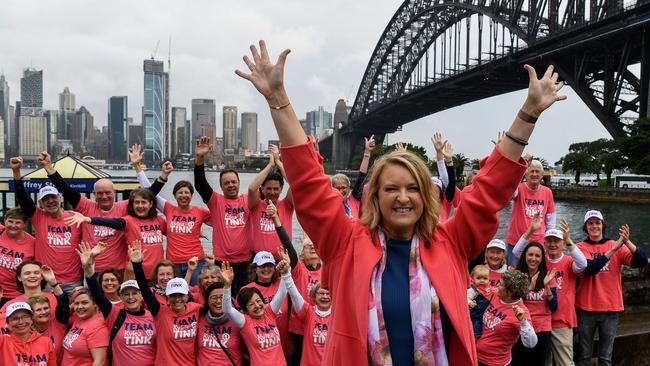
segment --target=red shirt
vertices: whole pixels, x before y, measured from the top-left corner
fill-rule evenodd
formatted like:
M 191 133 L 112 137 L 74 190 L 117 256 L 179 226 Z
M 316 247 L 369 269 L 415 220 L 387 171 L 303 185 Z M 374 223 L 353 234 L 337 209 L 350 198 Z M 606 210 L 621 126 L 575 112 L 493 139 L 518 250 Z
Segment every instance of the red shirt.
M 303 331 L 305 336 L 303 341 L 301 365 L 306 366 L 320 366 L 322 362 L 328 332 L 330 325 L 331 315 L 322 317 L 317 313 L 315 308 L 305 303 L 298 315 L 305 325 Z
M 532 241 L 544 243 L 544 234 L 546 230 L 545 223 L 547 213 L 552 213 L 556 211 L 555 209 L 552 191 L 547 187 L 541 185 L 535 190 L 530 189 L 526 183 L 520 183 L 517 189 L 518 194 L 513 200 L 512 211 L 506 238 L 506 242 L 510 245 L 514 245 L 529 226 L 533 216 L 537 213 L 541 214 L 542 222 L 539 229 L 534 232 L 530 239 Z
M 137 240 L 141 240 L 144 253 L 143 267 L 146 277 L 150 276 L 156 264 L 160 261 L 164 259 L 164 252 L 163 243 L 166 232 L 166 222 L 160 215 L 150 219 L 140 219 L 129 215 L 124 217 L 126 221 L 126 227 L 125 231 L 127 244 Z
M 204 254 L 202 244 L 200 239 L 202 224 L 209 221 L 211 218 L 209 209 L 197 206 L 192 206 L 189 211 L 184 211 L 167 201 L 166 202 L 163 210 L 167 224 L 167 237 L 166 258 L 177 264 L 186 263 L 188 259 L 194 256 L 199 256 L 199 259 L 204 259 Z
M 54 272 L 59 283 L 67 283 L 81 281 L 82 275 L 81 263 L 76 250 L 81 240 L 81 231 L 85 224 L 78 228 L 74 225 L 67 225 L 64 221 L 65 217 L 73 216 L 73 212 L 65 211 L 62 217 L 56 219 L 49 216 L 44 210 L 37 208 L 32 218 L 32 222 L 35 232 L 35 259 L 51 267 Z
M 229 320 L 222 324 L 218 325 L 210 325 L 207 321 L 206 317 L 202 316 L 199 321 L 197 339 L 197 366 L 232 366 L 231 362 L 217 341 L 217 337 L 228 353 L 234 360 L 237 365 L 241 365 L 243 351 L 243 341 L 241 337 L 240 330 Z
M 529 310 L 532 321 L 532 325 L 536 333 L 543 332 L 547 332 L 552 330 L 551 321 L 552 313 L 550 308 L 549 308 L 544 286 L 539 291 L 529 291 L 524 297 L 524 303 Z M 556 287 L 555 280 L 552 280 L 550 284 L 551 289 Z
M 127 313 L 124 322 L 117 333 L 112 344 L 112 366 L 128 366 L 132 365 L 143 366 L 153 366 L 156 352 L 155 348 L 156 334 L 156 330 L 154 318 L 148 310 L 145 310 L 144 316 L 138 316 Z M 112 309 L 106 321 L 106 326 L 111 330 L 115 324 L 118 315 L 120 311 L 120 307 L 113 305 Z
M 573 270 L 573 257 L 562 254 L 560 260 L 556 262 L 547 257 L 547 267 L 549 271 L 555 268 L 556 272 L 555 278 L 558 301 L 558 309 L 552 313 L 552 329 L 563 328 L 577 328 L 577 320 L 575 308 L 576 294 L 576 281 L 577 277 Z
M 305 305 L 314 306 L 313 300 L 309 297 L 309 293 L 313 285 L 321 280 L 322 266 L 319 269 L 312 271 L 307 268 L 304 263 L 299 261 L 295 268 L 291 272 L 296 288 L 303 298 L 306 304 Z M 302 320 L 300 320 L 293 306 L 291 308 L 291 314 L 289 320 L 289 332 L 302 335 L 304 330 L 304 326 Z
M 521 323 L 516 317 L 512 308 L 515 304 L 524 310 L 526 320 L 531 324 L 531 316 L 526 306 L 521 299 L 514 303 L 510 304 L 503 303 L 496 293 L 486 309 L 483 318 L 483 333 L 476 345 L 478 356 L 478 361 L 489 366 L 502 366 L 508 364 L 511 359 L 511 348 L 516 343 L 520 336 Z
M 282 350 L 280 333 L 276 324 L 276 316 L 273 312 L 270 305 L 265 305 L 264 318 L 257 320 L 245 315 L 245 323 L 241 331 L 242 338 L 243 338 L 250 354 L 251 366 L 273 365 L 276 366 L 286 366 L 286 361 Z
M 216 259 L 220 261 L 241 262 L 246 262 L 251 260 L 250 247 L 248 241 L 246 223 L 249 217 L 248 200 L 248 194 L 243 194 L 234 199 L 229 199 L 220 194 L 214 192 L 208 204 L 212 219 L 212 235 L 213 253 Z
M 202 305 L 192 302 L 188 302 L 186 306 L 186 311 L 183 315 L 178 315 L 171 310 L 168 306 L 161 306 L 159 313 L 155 316 L 157 335 L 157 350 L 155 362 L 156 365 L 194 366 L 196 359 L 196 346 L 195 346 L 199 314 Z
M 88 366 L 92 366 L 93 360 L 90 350 L 92 348 L 108 347 L 110 333 L 104 322 L 102 315 L 98 313 L 90 319 L 82 320 L 77 317 L 63 340 L 63 345 L 64 351 L 62 365 Z
M 82 238 L 93 246 L 102 241 L 107 244 L 107 250 L 95 258 L 95 271 L 100 272 L 108 268 L 116 268 L 121 269 L 125 268 L 127 257 L 127 244 L 124 236 L 124 232 L 103 226 L 87 225 L 83 225 Z M 127 215 L 128 200 L 124 200 L 115 202 L 110 210 L 106 211 L 102 210 L 97 203 L 81 195 L 81 198 L 75 209 L 77 211 L 88 217 L 113 218 L 120 218 Z
M 500 282 L 503 272 L 495 271 L 491 269 L 490 270 L 490 287 L 492 287 L 497 288 Z
M 34 254 L 34 237 L 25 232 L 23 240 L 16 240 L 9 237 L 5 229 L 0 236 L 0 286 L 2 286 L 3 292 L 2 298 L 14 298 L 20 294 L 17 288 L 15 277 L 16 275 L 15 269 L 25 260 L 33 258 Z
M 260 199 L 256 207 L 251 211 L 250 222 L 250 243 L 252 251 L 255 253 L 262 251 L 267 251 L 273 254 L 276 259 L 279 259 L 278 253 L 278 248 L 282 247 L 282 243 L 276 231 L 274 223 L 271 217 L 267 216 L 266 211 L 268 204 L 265 200 Z M 292 238 L 292 220 L 294 209 L 294 205 L 285 199 L 275 201 L 275 204 L 280 220 L 290 239 Z
M 289 320 L 288 316 L 289 316 L 288 300 L 289 296 L 286 296 L 280 308 L 280 310 L 276 315 L 276 324 L 281 336 L 282 346 L 285 354 L 290 354 L 291 350 L 291 339 L 288 333 Z M 268 306 L 275 296 L 281 284 L 280 278 L 278 278 L 268 287 L 260 285 L 253 281 L 242 288 L 255 288 L 259 289 L 263 296 L 262 300 Z M 245 304 L 240 304 L 241 308 L 245 306 Z
M 57 364 L 61 364 L 63 353 L 62 342 L 65 335 L 67 331 L 67 325 L 62 324 L 52 317 L 47 328 L 41 335 L 45 337 L 49 338 L 54 346 L 56 356 Z
M 0 364 L 4 366 L 56 366 L 57 362 L 54 347 L 49 338 L 41 336 L 39 333 L 32 331 L 31 337 L 24 341 L 12 335 L 8 337 L 0 337 Z
M 624 244 L 620 249 L 617 250 L 600 272 L 593 276 L 582 275 L 576 306 L 576 308 L 586 311 L 603 312 L 622 312 L 624 308 L 622 290 L 622 275 L 621 268 L 623 265 L 630 266 L 632 258 L 632 254 Z M 614 240 L 608 240 L 601 244 L 590 244 L 586 242 L 581 242 L 577 246 L 583 253 L 588 261 L 593 260 L 603 255 L 617 244 Z

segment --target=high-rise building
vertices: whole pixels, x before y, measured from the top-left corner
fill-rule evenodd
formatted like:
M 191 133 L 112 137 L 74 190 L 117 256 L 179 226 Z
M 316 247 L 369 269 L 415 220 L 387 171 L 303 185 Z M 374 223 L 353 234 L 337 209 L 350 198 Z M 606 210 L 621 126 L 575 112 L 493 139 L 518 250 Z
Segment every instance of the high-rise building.
M 47 150 L 47 123 L 45 117 L 32 115 L 20 115 L 19 122 L 19 134 L 20 138 L 19 149 L 19 153 L 26 161 L 35 161 L 41 151 Z
M 58 153 L 53 149 L 56 147 L 58 139 L 57 134 L 57 127 L 59 124 L 59 111 L 53 110 L 47 110 L 43 113 L 46 119 L 47 127 L 47 151 L 50 151 L 55 157 Z
M 202 127 L 201 135 L 204 136 L 209 137 L 211 141 L 215 141 L 216 139 L 216 126 L 215 126 L 211 124 L 203 124 Z
M 0 142 L 5 156 L 9 156 L 11 148 L 11 142 L 10 138 L 11 134 L 11 119 L 9 111 L 10 105 L 10 89 L 3 73 L 0 77 L 0 119 L 2 120 L 3 138 Z
M 108 102 L 108 141 L 110 141 L 108 152 L 108 160 L 112 162 L 123 162 L 127 160 L 128 156 L 128 100 L 128 96 L 112 96 Z
M 56 129 L 57 139 L 71 139 L 72 130 L 72 126 L 76 110 L 76 98 L 75 94 L 71 93 L 67 85 L 59 96 L 59 111 L 58 124 Z
M 251 112 L 245 112 L 241 114 L 241 148 L 252 151 L 257 151 L 258 139 L 257 141 L 258 118 L 257 113 Z
M 185 107 L 172 107 L 172 111 L 171 116 L 172 120 L 171 125 L 172 134 L 171 132 L 171 150 L 170 155 L 171 159 L 180 153 L 189 153 L 186 146 L 185 141 L 185 125 L 187 118 L 187 111 Z
M 336 104 L 335 108 L 333 126 L 333 131 L 332 150 L 331 154 L 332 158 L 332 166 L 334 169 L 343 168 L 347 162 L 338 161 L 337 159 L 336 152 L 339 151 L 340 137 L 338 131 L 341 127 L 348 123 L 349 110 L 344 99 L 339 99 Z
M 192 99 L 192 105 L 191 110 L 192 114 L 190 118 L 191 120 L 191 133 L 190 141 L 196 141 L 202 134 L 203 125 L 207 124 L 212 125 L 216 130 L 216 105 L 214 99 Z M 193 153 L 193 142 L 190 146 Z
M 167 73 L 164 72 L 164 62 L 152 59 L 144 60 L 143 68 L 144 74 L 144 104 L 142 112 L 142 119 L 144 138 L 144 160 L 148 162 L 160 162 L 167 156 L 166 145 L 166 123 L 165 119 L 166 115 L 165 109 L 166 97 Z
M 43 71 L 30 68 L 25 68 L 23 71 L 23 76 L 21 79 L 21 116 L 25 115 L 38 116 L 43 116 Z
M 311 133 L 308 133 L 317 137 L 321 137 L 326 136 L 332 133 L 332 114 L 324 110 L 325 107 L 319 106 L 317 110 L 307 112 L 306 119 L 306 125 Z
M 6 124 L 5 124 L 3 119 L 1 115 L 0 117 L 0 161 L 4 161 L 7 157 L 6 148 L 6 141 L 5 132 L 5 128 Z
M 66 86 L 63 91 L 63 92 L 59 94 L 59 110 L 64 111 L 74 111 L 76 107 L 76 98 L 75 94 L 71 93 L 69 89 L 70 88 Z
M 7 136 L 7 143 L 8 147 L 7 152 L 8 158 L 16 154 L 17 154 L 19 146 L 18 135 L 18 126 L 16 116 L 16 108 L 10 104 L 8 115 L 8 128 L 5 133 Z
M 235 155 L 237 148 L 237 126 L 238 128 L 237 120 L 238 110 L 236 106 L 223 106 L 223 155 Z
M 143 135 L 143 126 L 140 124 L 129 124 L 128 141 L 128 146 L 130 147 L 135 144 L 139 144 L 142 145 L 144 140 Z
M 75 153 L 80 154 L 90 153 L 88 147 L 92 140 L 92 136 L 94 129 L 94 118 L 90 112 L 83 106 L 75 113 L 73 121 L 71 139 Z

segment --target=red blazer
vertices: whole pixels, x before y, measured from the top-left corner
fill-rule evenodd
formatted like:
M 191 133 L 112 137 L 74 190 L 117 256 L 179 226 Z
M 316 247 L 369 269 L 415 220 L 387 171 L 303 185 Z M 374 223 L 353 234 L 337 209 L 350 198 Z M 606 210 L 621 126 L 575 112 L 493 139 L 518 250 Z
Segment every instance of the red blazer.
M 324 263 L 323 282 L 328 284 L 333 303 L 332 316 L 332 325 L 327 338 L 323 365 L 352 365 L 356 366 L 368 364 L 367 328 L 371 273 L 381 258 L 381 249 L 377 237 L 372 238 L 368 229 L 359 221 L 346 217 L 340 194 L 332 190 L 330 179 L 323 173 L 322 158 L 313 148 L 310 140 L 307 144 L 282 147 L 282 156 L 288 179 L 292 189 L 298 221 L 313 241 L 317 251 Z M 477 365 L 475 342 L 466 301 L 466 290 L 469 286 L 468 261 L 476 257 L 493 237 L 498 229 L 497 213 L 508 203 L 526 168 L 523 158 L 519 163 L 504 157 L 496 147 L 474 180 L 473 185 L 463 191 L 463 198 L 454 217 L 436 227 L 429 248 L 420 243 L 421 260 L 448 315 L 453 328 L 447 344 L 449 365 Z

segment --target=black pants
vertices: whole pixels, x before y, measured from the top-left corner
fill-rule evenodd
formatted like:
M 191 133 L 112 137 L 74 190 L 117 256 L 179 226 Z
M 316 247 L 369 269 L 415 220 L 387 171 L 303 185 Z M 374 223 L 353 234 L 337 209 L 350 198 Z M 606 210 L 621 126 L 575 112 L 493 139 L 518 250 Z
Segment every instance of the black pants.
M 238 263 L 229 262 L 232 268 L 234 273 L 234 277 L 231 291 L 233 298 L 236 298 L 239 290 L 250 282 L 248 277 L 249 273 L 250 261 L 246 262 L 236 262 Z M 221 266 L 222 262 L 220 261 L 215 261 L 216 266 Z
M 531 349 L 525 347 L 521 341 L 521 339 L 519 339 L 512 349 L 512 366 L 545 366 L 547 352 L 550 342 L 551 332 L 540 332 L 536 333 L 538 341 L 535 347 Z
M 302 355 L 303 335 L 292 333 L 290 331 L 290 335 L 292 342 L 292 365 L 295 366 L 299 366 L 301 361 Z

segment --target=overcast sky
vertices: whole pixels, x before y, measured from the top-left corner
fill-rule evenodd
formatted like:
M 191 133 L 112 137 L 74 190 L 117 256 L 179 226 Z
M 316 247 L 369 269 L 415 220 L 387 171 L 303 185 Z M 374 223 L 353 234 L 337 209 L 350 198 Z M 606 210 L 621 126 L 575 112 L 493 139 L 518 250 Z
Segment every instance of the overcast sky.
M 265 102 L 252 86 L 234 74 L 235 68 L 244 68 L 241 58 L 248 50 L 248 45 L 259 39 L 266 39 L 274 59 L 282 48 L 292 48 L 285 70 L 287 89 L 300 117 L 321 104 L 333 113 L 336 101 L 341 97 L 353 102 L 367 64 L 383 30 L 401 2 L 393 0 L 315 1 L 309 0 L 197 1 L 51 0 L 45 1 L 3 0 L 0 12 L 0 68 L 10 84 L 12 106 L 20 97 L 20 79 L 23 67 L 30 66 L 44 70 L 44 108 L 58 109 L 58 95 L 66 85 L 76 95 L 77 109 L 84 104 L 94 116 L 96 125 L 106 125 L 108 97 L 127 94 L 129 101 L 129 114 L 139 124 L 143 95 L 142 60 L 151 57 L 159 40 L 156 58 L 166 60 L 169 52 L 168 40 L 171 35 L 171 106 L 191 107 L 192 98 L 215 98 L 217 105 L 217 134 L 221 136 L 221 106 L 238 105 L 239 112 L 258 111 L 261 142 L 277 138 Z M 476 159 L 486 154 L 497 131 L 506 129 L 525 97 L 524 92 L 515 92 L 450 109 L 405 125 L 402 132 L 389 136 L 390 143 L 400 140 L 424 146 L 433 152 L 429 137 L 436 131 L 441 131 L 453 144 L 455 151 Z M 569 100 L 555 106 L 540 119 L 528 151 L 553 163 L 566 153 L 570 143 L 609 137 L 603 126 L 570 89 L 565 87 Z

